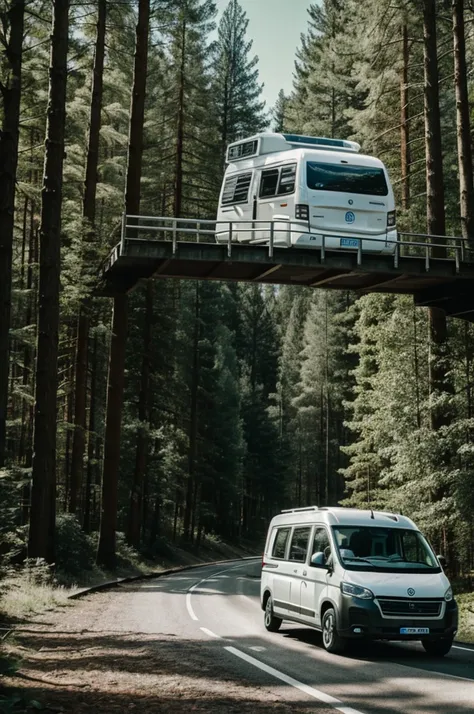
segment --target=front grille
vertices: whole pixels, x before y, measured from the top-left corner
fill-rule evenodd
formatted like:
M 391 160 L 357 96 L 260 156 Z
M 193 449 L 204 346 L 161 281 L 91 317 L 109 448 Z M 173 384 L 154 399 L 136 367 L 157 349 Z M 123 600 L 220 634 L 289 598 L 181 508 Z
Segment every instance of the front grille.
M 377 598 L 381 610 L 383 615 L 393 617 L 439 617 L 441 612 L 442 605 L 442 601 L 438 600 L 399 599 Z

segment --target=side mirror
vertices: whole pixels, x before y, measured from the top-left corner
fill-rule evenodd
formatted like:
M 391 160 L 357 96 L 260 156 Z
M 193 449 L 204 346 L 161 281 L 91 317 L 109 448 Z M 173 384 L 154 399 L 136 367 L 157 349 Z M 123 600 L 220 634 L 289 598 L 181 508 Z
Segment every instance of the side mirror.
M 442 568 L 444 569 L 447 567 L 447 563 L 446 558 L 442 555 L 437 555 L 437 558 Z
M 314 554 L 313 554 L 310 561 L 310 565 L 313 567 L 323 568 L 327 568 L 325 556 L 323 552 L 318 552 Z

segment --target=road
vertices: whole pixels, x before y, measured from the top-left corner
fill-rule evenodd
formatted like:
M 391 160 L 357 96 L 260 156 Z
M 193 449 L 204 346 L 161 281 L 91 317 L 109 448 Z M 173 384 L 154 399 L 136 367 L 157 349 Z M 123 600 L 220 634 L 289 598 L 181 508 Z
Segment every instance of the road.
M 213 656 L 235 677 L 277 693 L 280 699 L 295 704 L 295 708 L 305 703 L 321 714 L 465 714 L 474 712 L 474 647 L 455 646 L 448 657 L 442 660 L 430 659 L 418 643 L 376 643 L 364 645 L 357 643 L 346 656 L 330 655 L 323 649 L 319 632 L 285 621 L 278 633 L 268 633 L 263 627 L 263 616 L 259 602 L 260 576 L 260 561 L 248 560 L 217 566 L 207 566 L 146 582 L 137 588 L 133 599 L 133 616 L 142 632 L 169 634 L 184 640 L 202 640 L 202 647 L 212 648 Z

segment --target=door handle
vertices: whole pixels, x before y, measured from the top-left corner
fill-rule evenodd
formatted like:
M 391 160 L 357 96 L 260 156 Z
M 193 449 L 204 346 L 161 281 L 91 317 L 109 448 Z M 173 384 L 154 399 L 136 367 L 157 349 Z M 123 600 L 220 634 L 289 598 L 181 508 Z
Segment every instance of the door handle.
M 294 569 L 294 573 L 297 573 L 298 572 L 297 569 Z
M 306 576 L 307 575 L 307 571 L 305 569 L 303 572 L 303 576 Z

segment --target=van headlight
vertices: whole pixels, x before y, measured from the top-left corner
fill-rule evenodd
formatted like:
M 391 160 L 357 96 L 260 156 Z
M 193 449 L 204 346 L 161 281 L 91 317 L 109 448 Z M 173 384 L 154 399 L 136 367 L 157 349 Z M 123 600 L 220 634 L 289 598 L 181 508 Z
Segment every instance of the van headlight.
M 346 582 L 341 582 L 341 590 L 343 594 L 351 596 L 357 598 L 365 600 L 374 600 L 374 595 L 371 590 L 360 586 L 351 584 Z
M 445 593 L 444 598 L 446 602 L 449 602 L 453 600 L 453 592 L 451 587 L 449 587 Z

